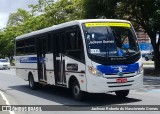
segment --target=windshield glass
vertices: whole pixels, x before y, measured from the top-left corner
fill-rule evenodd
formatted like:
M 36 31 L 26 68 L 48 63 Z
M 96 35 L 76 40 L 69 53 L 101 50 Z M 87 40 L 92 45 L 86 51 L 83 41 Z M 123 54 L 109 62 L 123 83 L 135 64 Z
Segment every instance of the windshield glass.
M 0 62 L 7 62 L 7 60 L 0 60 Z
M 114 61 L 115 60 L 120 60 L 125 59 L 131 57 L 137 53 L 139 52 L 139 48 L 137 42 L 136 42 L 137 40 L 132 29 L 131 28 L 129 23 L 90 23 L 85 23 L 83 29 L 84 27 L 84 31 L 86 40 L 87 50 L 90 55 L 98 57 L 109 58 Z

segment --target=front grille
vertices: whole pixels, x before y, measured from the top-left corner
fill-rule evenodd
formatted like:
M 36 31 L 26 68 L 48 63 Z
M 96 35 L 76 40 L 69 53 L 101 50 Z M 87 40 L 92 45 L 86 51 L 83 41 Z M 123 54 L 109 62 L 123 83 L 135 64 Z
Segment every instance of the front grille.
M 129 74 L 134 73 L 136 72 L 123 72 L 123 74 Z M 104 75 L 117 75 L 115 74 L 107 74 L 107 73 Z
M 109 86 L 107 86 L 112 88 L 113 87 L 122 87 L 131 86 L 133 84 L 129 84 L 125 85 L 121 85 Z
M 128 78 L 136 76 L 136 72 L 131 72 L 129 73 L 123 73 L 123 76 L 118 76 L 118 74 L 105 74 L 104 77 L 108 79 L 121 78 L 125 77 Z
M 107 86 L 111 88 L 122 87 L 131 86 L 133 83 L 134 82 L 133 77 L 137 76 L 136 75 L 136 72 L 133 72 L 129 73 L 122 73 L 125 75 L 121 76 L 116 75 L 118 74 L 114 74 L 108 75 L 109 74 L 105 75 L 105 77 L 107 80 Z M 127 82 L 125 83 L 117 83 L 116 80 L 117 79 L 119 78 L 127 78 Z
M 6 66 L 8 65 L 4 65 L 2 66 Z
M 105 78 L 110 79 L 123 78 L 130 78 L 136 76 L 134 75 L 130 76 L 124 76 L 120 77 L 120 76 L 111 77 L 107 77 Z

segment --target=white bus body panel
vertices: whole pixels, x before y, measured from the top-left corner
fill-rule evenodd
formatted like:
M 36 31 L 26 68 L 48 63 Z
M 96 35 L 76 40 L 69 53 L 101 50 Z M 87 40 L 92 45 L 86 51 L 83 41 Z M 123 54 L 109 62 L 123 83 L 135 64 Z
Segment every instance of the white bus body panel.
M 108 80 L 104 78 L 98 77 L 88 77 L 87 86 L 87 92 L 94 93 L 105 93 L 113 91 L 124 90 L 138 89 L 142 87 L 143 85 L 143 74 L 138 74 L 140 75 L 137 75 L 132 78 L 128 79 L 128 81 L 130 80 L 134 80 L 134 82 L 130 83 L 126 83 L 129 84 L 133 84 L 130 86 L 123 86 L 127 84 L 123 83 L 112 84 L 112 86 L 118 86 L 116 87 L 109 87 L 109 84 L 106 83 L 112 80 Z M 114 81 L 114 82 L 117 80 L 113 79 L 112 82 Z
M 53 64 L 54 66 L 53 57 L 53 53 L 48 54 L 44 55 L 47 56 L 45 58 L 46 68 L 47 82 L 47 84 L 54 85 L 55 85 L 55 81 L 54 72 L 54 68 Z
M 136 73 L 136 72 L 134 73 L 124 74 L 122 78 L 127 78 L 127 81 L 131 81 L 132 82 L 122 83 L 118 83 L 117 84 L 116 79 L 120 77 L 121 76 L 115 75 L 107 75 L 103 74 L 103 77 L 98 77 L 94 76 L 87 70 L 86 70 L 87 86 L 87 92 L 92 93 L 105 93 L 114 91 L 123 90 L 129 90 L 138 89 L 143 87 L 143 71 L 140 72 L 142 73 Z M 88 62 L 90 61 L 87 62 L 88 66 L 92 66 L 92 67 L 96 68 L 97 65 L 100 65 L 92 61 Z M 140 67 L 142 64 L 141 59 L 136 63 L 138 63 Z M 112 82 L 110 83 L 107 82 Z
M 32 57 L 37 58 L 37 55 L 29 55 L 25 56 L 17 56 L 15 57 L 16 63 L 15 61 L 16 65 L 16 75 L 25 80 L 28 80 L 28 75 L 30 71 L 32 73 L 34 77 L 34 81 L 37 82 L 38 82 L 38 74 L 37 67 L 37 63 L 29 63 L 21 62 L 22 57 L 23 59 Z
M 65 56 L 65 65 L 66 77 L 67 87 L 69 87 L 69 84 L 68 86 L 69 82 L 68 84 L 69 80 L 71 76 L 75 76 L 77 79 L 79 83 L 80 87 L 82 91 L 86 91 L 86 82 L 87 84 L 86 79 L 86 74 L 81 72 L 84 71 L 85 72 L 86 71 L 86 67 L 84 63 L 79 62 L 69 57 Z M 68 62 L 70 64 L 75 64 L 75 62 L 78 66 L 78 71 L 72 72 L 74 71 L 69 71 L 67 70 L 67 66 Z
M 54 71 L 48 71 L 46 72 L 47 76 L 47 84 L 54 85 L 55 85 L 55 84 Z

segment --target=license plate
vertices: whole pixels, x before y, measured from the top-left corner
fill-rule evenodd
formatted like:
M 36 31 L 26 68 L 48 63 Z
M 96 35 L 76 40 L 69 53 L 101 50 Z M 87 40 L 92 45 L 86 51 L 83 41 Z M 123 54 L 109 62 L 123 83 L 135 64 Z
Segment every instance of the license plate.
M 127 82 L 127 78 L 119 78 L 115 80 L 117 81 L 115 82 L 120 83 L 126 83 Z

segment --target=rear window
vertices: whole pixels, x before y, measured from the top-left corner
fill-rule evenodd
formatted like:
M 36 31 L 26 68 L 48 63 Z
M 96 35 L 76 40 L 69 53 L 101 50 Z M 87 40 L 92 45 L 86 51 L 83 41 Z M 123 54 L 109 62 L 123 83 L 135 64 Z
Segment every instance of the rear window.
M 0 62 L 7 62 L 7 60 L 0 60 Z

